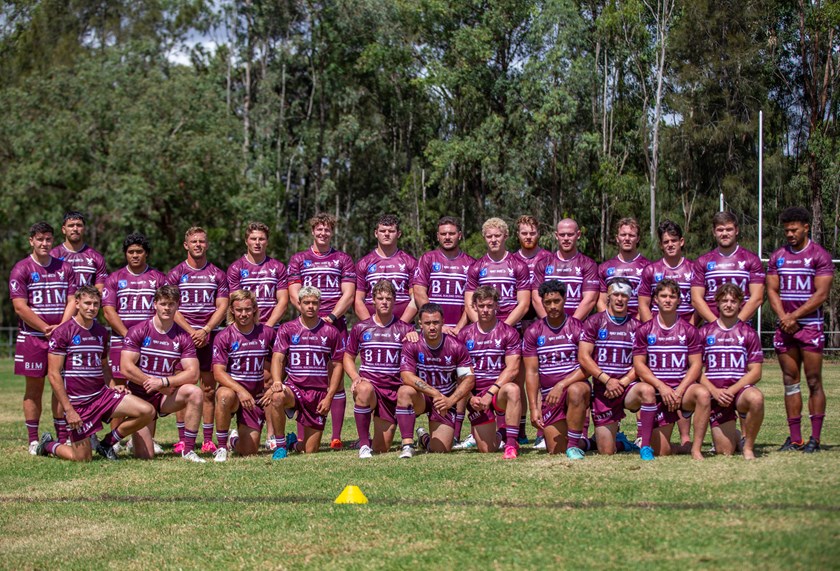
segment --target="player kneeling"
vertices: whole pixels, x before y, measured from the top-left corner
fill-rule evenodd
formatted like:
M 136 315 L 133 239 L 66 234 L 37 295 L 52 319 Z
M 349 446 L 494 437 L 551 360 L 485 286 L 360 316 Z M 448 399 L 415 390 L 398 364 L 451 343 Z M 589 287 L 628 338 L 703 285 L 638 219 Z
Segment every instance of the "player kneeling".
M 314 453 L 319 449 L 327 415 L 330 411 L 332 401 L 343 381 L 343 343 L 341 334 L 336 328 L 320 318 L 318 314 L 321 296 L 320 290 L 311 286 L 303 286 L 298 293 L 301 315 L 296 319 L 284 324 L 278 329 L 273 349 L 271 368 L 272 385 L 267 389 L 261 402 L 271 402 L 285 409 L 286 415 L 279 414 L 274 430 L 281 435 L 285 428 L 285 415 L 292 419 L 297 413 L 297 419 L 304 427 L 304 442 L 298 443 L 296 433 L 289 433 L 284 440 L 277 441 L 278 450 L 285 447 L 294 451 Z M 282 452 L 275 451 L 275 458 L 283 457 Z
M 755 459 L 754 444 L 764 416 L 764 398 L 762 392 L 753 385 L 761 379 L 763 355 L 758 336 L 753 328 L 738 319 L 738 315 L 744 303 L 744 293 L 738 286 L 728 283 L 721 286 L 714 295 L 720 317 L 715 321 L 704 326 L 700 331 L 704 346 L 703 360 L 706 368 L 700 382 L 710 391 L 713 400 L 710 419 L 716 452 L 726 455 L 732 455 L 738 448 L 740 437 L 735 425 L 736 416 L 743 418 L 744 441 L 742 451 L 745 459 Z
M 478 316 L 478 321 L 469 325 L 460 331 L 457 338 L 465 345 L 474 362 L 475 386 L 468 404 L 469 417 L 478 452 L 489 452 L 498 450 L 502 435 L 496 431 L 496 415 L 504 415 L 504 459 L 515 459 L 518 455 L 519 420 L 522 408 L 521 392 L 516 382 L 521 358 L 521 347 L 519 333 L 512 327 L 497 319 L 499 293 L 494 286 L 478 286 L 473 294 L 472 305 Z
M 657 456 L 688 452 L 685 446 L 671 446 L 670 439 L 675 424 L 680 417 L 689 418 L 693 415 L 694 440 L 690 445 L 690 453 L 694 459 L 702 459 L 702 446 L 709 421 L 711 395 L 707 389 L 698 383 L 702 370 L 702 348 L 698 330 L 687 321 L 679 318 L 677 308 L 680 302 L 680 286 L 675 280 L 663 279 L 654 287 L 653 298 L 660 311 L 638 329 L 633 354 L 634 366 L 637 376 L 657 391 L 658 410 L 656 416 L 657 427 L 652 438 L 653 451 Z M 645 450 L 643 445 L 642 455 L 649 455 L 650 451 Z
M 640 433 L 644 444 L 648 449 L 642 460 L 654 460 L 649 444 L 656 409 L 655 390 L 651 385 L 638 382 L 633 366 L 633 346 L 640 323 L 629 315 L 629 302 L 633 295 L 632 284 L 626 278 L 615 278 L 608 287 L 606 296 L 607 310 L 589 317 L 585 323 L 579 346 L 578 359 L 584 371 L 594 379 L 592 410 L 598 453 L 609 455 L 622 451 L 637 450 L 623 434 L 618 432 L 618 424 L 625 416 L 624 410 L 635 412 L 646 411 L 654 414 L 643 415 Z
M 124 387 L 114 388 L 110 386 L 111 373 L 108 361 L 108 331 L 95 320 L 101 305 L 101 294 L 94 286 L 82 286 L 75 293 L 76 315 L 56 328 L 50 339 L 48 352 L 48 377 L 53 390 L 63 408 L 70 433 L 71 446 L 54 440 L 49 433 L 43 433 L 36 451 L 41 455 L 51 454 L 63 459 L 77 461 L 90 461 L 92 455 L 90 437 L 112 418 L 122 418 L 122 423 L 97 445 L 97 452 L 108 460 L 117 460 L 112 445 L 143 428 L 154 419 L 154 410 L 151 405 L 127 393 Z
M 274 328 L 259 323 L 259 310 L 256 296 L 251 290 L 238 290 L 230 294 L 228 314 L 229 326 L 216 336 L 213 346 L 213 372 L 215 380 L 220 385 L 216 393 L 215 410 L 216 437 L 219 446 L 214 455 L 216 462 L 225 462 L 231 449 L 244 456 L 258 453 L 262 428 L 267 416 L 271 420 L 273 426 L 282 426 L 282 410 L 279 405 L 280 394 L 266 395 L 265 387 L 270 380 L 271 349 L 275 340 Z M 278 459 L 286 457 L 285 436 L 278 439 L 270 434 L 267 439 L 277 444 L 273 458 Z M 229 431 L 232 418 L 235 413 L 237 420 L 237 430 Z
M 195 384 L 199 377 L 199 364 L 195 346 L 190 335 L 173 321 L 180 302 L 179 287 L 167 285 L 156 290 L 153 305 L 156 314 L 150 319 L 131 327 L 126 334 L 120 360 L 120 371 L 128 379 L 127 388 L 132 394 L 152 405 L 160 417 L 183 410 L 185 427 L 182 459 L 198 463 L 205 463 L 194 451 L 202 411 L 203 391 Z M 135 458 L 150 459 L 155 456 L 152 424 L 134 434 L 132 439 Z

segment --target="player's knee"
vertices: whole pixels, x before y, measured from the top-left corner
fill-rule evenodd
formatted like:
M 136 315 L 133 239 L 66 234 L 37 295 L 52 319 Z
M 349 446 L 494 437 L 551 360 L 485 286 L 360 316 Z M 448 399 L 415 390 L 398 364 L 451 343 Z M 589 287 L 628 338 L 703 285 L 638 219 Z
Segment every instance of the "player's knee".
M 397 404 L 402 407 L 406 406 L 411 404 L 413 397 L 417 392 L 412 388 L 407 386 L 403 386 L 398 389 L 397 394 Z
M 703 387 L 698 387 L 695 393 L 695 401 L 697 406 L 705 408 L 710 407 L 711 403 L 711 395 L 709 391 Z
M 822 390 L 822 378 L 821 374 L 817 373 L 815 374 L 810 374 L 806 376 L 806 380 L 809 392 L 813 393 Z
M 764 409 L 764 397 L 763 393 L 757 390 L 750 391 L 748 405 L 750 412 L 755 412 Z
M 360 403 L 367 403 L 372 395 L 373 393 L 373 387 L 370 382 L 365 381 L 361 381 L 356 387 L 355 400 Z
M 644 383 L 639 385 L 639 392 L 642 402 L 647 403 L 653 403 L 655 400 L 655 390 L 650 384 Z
M 204 397 L 204 391 L 195 385 L 186 385 L 182 387 L 182 390 L 187 388 L 186 396 L 189 404 L 196 406 L 200 406 L 202 404 Z
M 587 405 L 589 402 L 590 391 L 588 385 L 584 383 L 576 383 L 568 388 L 568 397 L 570 405 L 577 406 Z
M 147 424 L 153 421 L 155 417 L 155 411 L 154 407 L 150 404 L 143 401 L 139 411 L 138 417 L 142 420 Z

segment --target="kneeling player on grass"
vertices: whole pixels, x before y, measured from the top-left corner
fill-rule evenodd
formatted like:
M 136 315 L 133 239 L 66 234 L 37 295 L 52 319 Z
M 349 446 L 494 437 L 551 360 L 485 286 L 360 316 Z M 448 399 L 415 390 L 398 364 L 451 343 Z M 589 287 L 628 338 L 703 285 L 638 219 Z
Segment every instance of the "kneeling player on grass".
M 694 459 L 702 459 L 702 446 L 709 421 L 711 395 L 708 390 L 697 382 L 702 372 L 702 348 L 698 330 L 687 321 L 679 318 L 677 311 L 680 301 L 680 286 L 675 280 L 663 279 L 655 287 L 652 298 L 658 307 L 658 312 L 638 329 L 633 353 L 634 367 L 638 377 L 657 391 L 658 410 L 652 442 L 654 454 L 662 456 L 687 452 L 685 445 L 672 446 L 670 440 L 674 425 L 680 417 L 689 418 L 693 415 L 694 438 L 690 446 L 690 453 Z M 650 454 L 648 450 L 643 450 L 644 455 Z
M 379 453 L 388 452 L 395 433 L 396 421 L 397 391 L 402 384 L 400 378 L 400 358 L 402 346 L 407 334 L 414 331 L 412 326 L 396 318 L 393 312 L 397 289 L 386 279 L 375 283 L 371 293 L 375 312 L 373 316 L 356 324 L 351 331 L 343 359 L 344 369 L 352 381 L 351 390 L 354 400 L 354 413 L 359 439 L 359 459 L 371 458 L 373 450 Z M 370 435 L 371 418 L 375 415 L 373 444 Z M 360 368 L 356 367 L 356 356 L 361 359 Z
M 262 427 L 267 416 L 271 416 L 273 426 L 282 426 L 281 408 L 270 400 L 263 402 L 266 383 L 270 381 L 271 348 L 275 340 L 274 328 L 259 323 L 259 311 L 256 295 L 251 290 L 238 290 L 231 293 L 227 319 L 233 322 L 216 337 L 213 348 L 213 371 L 215 380 L 220 386 L 216 392 L 215 419 L 218 448 L 214 455 L 216 463 L 227 461 L 229 448 L 244 456 L 258 453 Z M 279 459 L 286 456 L 285 437 L 281 436 L 282 447 L 275 447 L 275 454 Z M 231 418 L 236 413 L 238 430 L 230 431 Z M 277 442 L 275 435 L 269 435 L 267 440 Z
M 95 321 L 101 305 L 101 294 L 94 286 L 82 286 L 75 293 L 76 315 L 56 328 L 49 339 L 48 374 L 52 390 L 63 407 L 72 445 L 54 441 L 49 433 L 42 434 L 36 453 L 43 455 L 52 454 L 63 459 L 78 461 L 91 461 L 91 443 L 89 437 L 96 434 L 111 418 L 123 418 L 122 424 L 97 445 L 97 452 L 108 460 L 117 460 L 112 445 L 147 425 L 154 417 L 154 410 L 151 405 L 127 393 L 124 387 L 113 388 L 107 384 L 111 381 L 111 372 L 108 363 L 108 331 Z
M 475 383 L 472 360 L 465 346 L 453 336 L 443 334 L 443 311 L 440 305 L 428 302 L 420 308 L 418 316 L 422 334 L 417 341 L 407 343 L 402 347 L 400 373 L 403 385 L 398 389 L 396 415 L 402 439 L 400 458 L 410 458 L 414 455 L 413 436 L 416 416 L 425 413 L 429 418 L 429 434 L 422 428 L 417 429 L 420 444 L 428 452 L 448 452 L 452 450 L 457 402 L 469 395 Z
M 194 343 L 188 333 L 173 321 L 179 306 L 180 294 L 178 287 L 169 285 L 157 289 L 154 298 L 155 315 L 151 319 L 131 327 L 126 334 L 120 360 L 120 370 L 128 380 L 127 387 L 130 393 L 151 404 L 160 417 L 184 410 L 184 448 L 180 455 L 186 460 L 199 463 L 205 463 L 194 451 L 202 411 L 203 391 L 195 384 L 199 377 L 199 364 Z M 150 426 L 136 432 L 132 439 L 135 458 L 152 459 L 155 453 Z
M 564 311 L 566 284 L 558 280 L 549 280 L 541 284 L 538 291 L 547 315 L 530 326 L 524 335 L 522 352 L 525 368 L 525 378 L 532 425 L 543 430 L 548 454 L 556 454 L 564 451 L 570 460 L 582 460 L 585 452 L 579 446 L 586 440 L 583 433 L 586 414 L 589 407 L 591 388 L 577 359 L 578 345 L 584 324 Z M 542 404 L 540 409 L 540 394 L 542 398 Z
M 754 444 L 764 416 L 764 398 L 762 392 L 753 385 L 761 379 L 763 356 L 759 339 L 754 329 L 737 318 L 744 304 L 745 294 L 737 285 L 729 283 L 720 286 L 715 295 L 719 319 L 704 326 L 699 333 L 704 345 L 703 360 L 706 368 L 700 382 L 710 391 L 713 399 L 710 420 L 716 452 L 731 456 L 737 449 L 740 437 L 735 425 L 736 415 L 741 417 L 744 436 L 742 451 L 745 459 L 755 459 Z
M 655 391 L 651 385 L 638 382 L 633 366 L 633 349 L 639 322 L 629 315 L 629 303 L 633 295 L 633 288 L 630 281 L 625 278 L 614 278 L 607 288 L 606 301 L 608 309 L 590 317 L 586 320 L 579 345 L 578 358 L 582 368 L 595 380 L 592 413 L 598 450 L 602 454 L 611 455 L 618 451 L 630 451 L 638 449 L 618 429 L 618 424 L 625 416 L 624 410 L 635 412 L 642 411 L 642 425 L 640 432 L 647 457 L 643 455 L 641 459 L 652 460 L 650 441 L 656 410 Z
M 479 320 L 467 326 L 459 332 L 458 339 L 465 345 L 473 360 L 475 376 L 475 386 L 468 404 L 469 418 L 479 453 L 499 450 L 500 437 L 496 430 L 496 415 L 504 415 L 504 459 L 515 459 L 518 455 L 519 420 L 522 406 L 520 389 L 516 382 L 521 358 L 521 346 L 519 334 L 516 329 L 497 319 L 499 292 L 493 286 L 478 286 L 473 293 L 472 303 Z
M 298 422 L 304 426 L 303 443 L 298 443 L 295 433 L 289 433 L 284 440 L 278 440 L 274 458 L 283 458 L 283 452 L 276 452 L 285 447 L 294 451 L 314 453 L 319 449 L 327 415 L 330 411 L 332 401 L 343 381 L 343 344 L 341 332 L 318 316 L 321 292 L 312 286 L 303 286 L 298 293 L 301 315 L 296 319 L 284 324 L 278 329 L 273 349 L 271 372 L 273 383 L 260 401 L 267 404 L 270 400 L 286 410 L 286 416 L 293 418 L 296 412 Z M 282 414 L 277 417 L 278 424 L 274 426 L 276 433 L 283 434 L 285 427 L 285 418 Z

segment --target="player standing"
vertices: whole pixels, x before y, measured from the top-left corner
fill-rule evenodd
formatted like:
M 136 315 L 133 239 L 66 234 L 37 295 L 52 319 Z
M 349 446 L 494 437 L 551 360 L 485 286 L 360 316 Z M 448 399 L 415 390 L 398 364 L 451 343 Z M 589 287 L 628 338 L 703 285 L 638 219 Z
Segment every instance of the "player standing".
M 622 278 L 630 282 L 632 289 L 632 294 L 628 302 L 628 315 L 635 318 L 638 314 L 638 290 L 644 268 L 652 262 L 639 253 L 640 233 L 640 226 L 636 218 L 621 218 L 617 224 L 617 230 L 615 239 L 618 247 L 618 254 L 613 258 L 600 264 L 598 268 L 600 295 L 597 308 L 600 312 L 607 309 L 608 286 L 613 279 Z
M 580 460 L 584 458 L 584 452 L 580 447 L 582 441 L 586 440 L 583 430 L 586 413 L 590 403 L 591 388 L 578 362 L 577 353 L 583 325 L 579 320 L 565 312 L 564 305 L 567 288 L 565 282 L 555 279 L 542 282 L 539 293 L 546 316 L 537 321 L 525 332 L 522 352 L 526 373 L 526 387 L 532 425 L 543 430 L 548 454 L 555 454 L 564 451 L 570 460 Z
M 702 327 L 699 333 L 705 348 L 703 358 L 705 369 L 700 381 L 710 392 L 713 399 L 710 418 L 715 451 L 729 456 L 736 451 L 740 438 L 735 426 L 736 415 L 743 418 L 744 439 L 743 454 L 745 459 L 755 459 L 754 444 L 764 416 L 764 398 L 760 390 L 754 386 L 761 379 L 763 356 L 758 335 L 754 329 L 739 319 L 745 297 L 743 290 L 734 283 L 723 283 L 715 292 L 718 319 Z
M 376 223 L 374 234 L 377 240 L 377 247 L 358 262 L 356 266 L 356 288 L 354 310 L 359 320 L 369 319 L 374 310 L 372 296 L 372 287 L 382 279 L 390 279 L 396 290 L 394 313 L 398 318 L 407 323 L 412 321 L 417 311 L 411 304 L 410 280 L 414 274 L 417 262 L 415 258 L 398 248 L 398 241 L 401 235 L 398 218 L 393 215 L 382 215 Z
M 808 453 L 820 451 L 821 432 L 826 408 L 826 398 L 822 381 L 822 365 L 824 342 L 822 305 L 828 297 L 833 281 L 834 267 L 829 253 L 809 238 L 811 214 L 802 207 L 791 207 L 784 210 L 779 218 L 788 244 L 772 253 L 769 261 L 766 281 L 769 302 L 777 317 L 774 345 L 782 372 L 785 394 L 785 405 L 790 434 L 780 450 L 801 450 Z M 801 432 L 801 420 L 802 402 L 800 384 L 800 371 L 803 367 L 809 391 L 808 405 L 812 431 L 809 441 L 804 444 Z
M 429 419 L 429 433 L 419 427 L 417 431 L 419 443 L 428 452 L 450 452 L 453 444 L 456 404 L 470 393 L 475 383 L 471 358 L 465 346 L 453 336 L 443 334 L 443 308 L 439 305 L 429 302 L 420 308 L 418 318 L 422 334 L 417 341 L 404 343 L 401 355 L 400 374 L 403 384 L 397 392 L 396 416 L 402 439 L 400 458 L 410 458 L 414 455 L 413 436 L 416 416 L 426 413 Z
M 76 286 L 93 285 L 102 292 L 105 280 L 108 276 L 103 256 L 84 242 L 85 227 L 85 220 L 82 213 L 75 211 L 68 211 L 64 216 L 61 229 L 65 239 L 64 243 L 52 249 L 50 254 L 54 257 L 67 262 L 73 267 L 77 282 Z
M 112 416 L 124 419 L 118 427 L 97 444 L 97 452 L 108 460 L 117 460 L 112 445 L 141 429 L 154 419 L 154 410 L 150 404 L 128 394 L 124 387 L 113 388 L 107 385 L 111 375 L 108 364 L 108 331 L 96 321 L 101 301 L 101 293 L 94 286 L 82 286 L 75 292 L 74 301 L 75 315 L 54 330 L 49 343 L 49 377 L 52 388 L 62 406 L 69 429 L 70 444 L 66 445 L 64 440 L 54 441 L 49 433 L 44 433 L 37 448 L 37 453 L 43 455 L 51 454 L 63 459 L 78 461 L 91 461 L 91 438 Z
M 290 419 L 296 411 L 298 421 L 304 426 L 304 441 L 298 445 L 295 433 L 289 433 L 284 441 L 277 441 L 278 450 L 285 444 L 288 449 L 314 454 L 319 449 L 327 414 L 334 396 L 343 382 L 342 362 L 344 345 L 341 333 L 334 327 L 319 317 L 320 291 L 313 286 L 303 286 L 298 293 L 302 313 L 298 318 L 283 324 L 278 330 L 273 349 L 271 372 L 273 383 L 266 391 L 262 401 L 268 402 L 269 397 L 285 410 Z M 278 415 L 279 425 L 274 426 L 275 433 L 284 433 L 285 423 L 284 415 Z
M 702 459 L 702 445 L 709 422 L 711 393 L 698 383 L 702 370 L 702 347 L 698 330 L 687 321 L 679 318 L 678 307 L 681 302 L 680 286 L 673 280 L 666 278 L 657 283 L 653 293 L 653 299 L 659 310 L 657 314 L 637 330 L 633 354 L 634 367 L 637 376 L 656 390 L 659 409 L 657 415 L 657 428 L 654 432 L 652 445 L 655 455 L 668 455 L 685 451 L 686 444 L 677 448 L 670 445 L 670 438 L 674 425 L 680 417 L 689 418 L 693 415 L 694 438 L 690 448 L 693 459 Z
M 607 296 L 607 309 L 592 316 L 585 322 L 579 345 L 578 359 L 583 370 L 594 379 L 592 414 L 598 451 L 602 454 L 612 455 L 617 451 L 630 451 L 635 448 L 618 429 L 618 424 L 625 416 L 624 409 L 640 413 L 642 424 L 639 431 L 645 451 L 642 460 L 653 460 L 650 440 L 656 413 L 656 403 L 655 392 L 652 386 L 638 381 L 633 365 L 633 348 L 640 323 L 630 315 L 629 307 L 633 294 L 633 285 L 628 279 L 620 277 L 610 280 Z
M 199 377 L 199 363 L 191 336 L 174 321 L 181 297 L 178 287 L 166 284 L 157 290 L 154 297 L 155 314 L 152 318 L 131 327 L 125 336 L 120 365 L 121 371 L 128 381 L 127 388 L 131 394 L 151 404 L 160 417 L 183 410 L 185 427 L 184 434 L 184 446 L 180 453 L 185 460 L 198 463 L 205 463 L 194 451 L 202 409 L 202 390 L 195 384 Z M 132 438 L 135 458 L 150 459 L 155 455 L 152 426 L 139 430 Z
M 257 222 L 250 222 L 246 228 L 245 237 L 247 253 L 228 267 L 227 274 L 229 291 L 243 289 L 255 291 L 260 311 L 260 321 L 271 327 L 276 328 L 285 314 L 289 301 L 287 269 L 282 262 L 267 255 L 267 246 L 270 232 L 267 225 Z
M 76 279 L 71 265 L 50 255 L 54 237 L 54 229 L 47 222 L 38 222 L 30 227 L 29 235 L 30 255 L 16 264 L 10 273 L 9 290 L 14 310 L 19 319 L 19 332 L 16 340 L 14 374 L 25 377 L 25 390 L 23 402 L 24 418 L 29 440 L 29 453 L 35 455 L 38 444 L 38 430 L 42 407 L 42 399 L 48 362 L 48 342 L 54 330 L 72 316 L 76 306 L 72 296 L 76 290 Z M 64 442 L 67 436 L 67 428 L 59 402 L 54 393 L 52 404 L 53 419 L 59 441 Z
M 729 212 L 717 212 L 712 219 L 713 233 L 717 247 L 697 259 L 691 284 L 691 298 L 698 315 L 708 323 L 714 322 L 718 315 L 716 299 L 716 290 L 725 283 L 732 283 L 738 286 L 744 294 L 744 303 L 738 318 L 744 322 L 750 322 L 763 301 L 764 294 L 765 270 L 758 256 L 739 245 L 738 240 L 739 230 L 737 217 Z
M 677 311 L 680 318 L 693 324 L 695 310 L 691 303 L 691 286 L 694 270 L 694 263 L 683 255 L 684 242 L 683 231 L 679 225 L 669 220 L 665 220 L 659 224 L 657 230 L 663 257 L 644 268 L 641 281 L 638 290 L 639 311 L 638 316 L 642 323 L 649 322 L 660 309 L 651 304 L 653 290 L 662 279 L 669 279 L 674 281 L 678 284 L 680 292 L 680 301 Z
M 300 313 L 299 290 L 305 286 L 312 286 L 321 290 L 321 300 L 319 316 L 328 323 L 336 327 L 346 340 L 347 333 L 346 312 L 353 306 L 356 289 L 356 275 L 355 266 L 350 256 L 333 248 L 331 244 L 337 222 L 336 218 L 331 215 L 321 213 L 310 219 L 309 224 L 313 238 L 313 244 L 307 250 L 294 254 L 289 261 L 289 293 L 291 302 Z M 341 433 L 346 409 L 346 392 L 342 383 L 331 404 L 331 419 L 332 431 L 330 447 L 334 449 L 342 449 Z
M 390 280 L 381 280 L 372 289 L 375 313 L 371 318 L 357 323 L 351 331 L 343 359 L 344 369 L 352 381 L 351 389 L 354 399 L 354 415 L 360 443 L 359 459 L 371 458 L 373 451 L 383 453 L 388 451 L 394 436 L 396 425 L 397 392 L 402 384 L 400 377 L 400 362 L 401 350 L 407 334 L 414 331 L 411 325 L 396 319 L 393 312 L 396 291 Z M 375 416 L 373 443 L 371 443 L 370 432 L 371 419 Z M 361 360 L 360 367 L 356 367 L 356 356 Z
M 475 384 L 469 401 L 470 421 L 474 438 L 479 452 L 490 452 L 498 449 L 499 441 L 496 430 L 496 416 L 504 416 L 504 459 L 517 459 L 518 452 L 519 421 L 522 409 L 521 392 L 516 382 L 521 362 L 521 345 L 519 333 L 512 327 L 498 320 L 496 316 L 499 297 L 498 291 L 490 286 L 479 286 L 475 291 L 473 297 L 474 308 L 478 316 L 478 321 L 467 326 L 459 333 L 458 338 L 466 347 L 474 363 Z
M 213 349 L 213 371 L 216 381 L 221 385 L 216 392 L 215 422 L 218 448 L 214 454 L 215 462 L 226 462 L 230 448 L 242 456 L 255 454 L 259 451 L 260 435 L 267 416 L 273 416 L 272 426 L 282 426 L 282 412 L 276 402 L 262 402 L 266 383 L 270 381 L 271 350 L 276 336 L 274 329 L 259 322 L 259 312 L 256 296 L 253 291 L 241 289 L 231 293 L 228 314 L 231 324 L 215 337 Z M 276 436 L 270 434 L 267 439 L 274 440 L 276 458 L 280 459 L 286 456 L 285 435 L 281 435 L 279 448 Z M 237 417 L 237 429 L 229 431 L 233 414 Z
M 227 312 L 229 293 L 226 273 L 207 260 L 208 241 L 206 232 L 203 228 L 195 226 L 185 231 L 184 246 L 188 258 L 170 270 L 166 276 L 167 284 L 177 286 L 182 297 L 174 321 L 189 334 L 195 346 L 199 363 L 201 385 L 203 392 L 202 418 L 203 440 L 200 452 L 213 453 L 217 449 L 212 440 L 216 383 L 211 369 L 214 335 L 218 332 Z M 180 441 L 176 444 L 175 453 L 183 451 L 184 429 L 183 413 L 179 413 L 175 419 Z

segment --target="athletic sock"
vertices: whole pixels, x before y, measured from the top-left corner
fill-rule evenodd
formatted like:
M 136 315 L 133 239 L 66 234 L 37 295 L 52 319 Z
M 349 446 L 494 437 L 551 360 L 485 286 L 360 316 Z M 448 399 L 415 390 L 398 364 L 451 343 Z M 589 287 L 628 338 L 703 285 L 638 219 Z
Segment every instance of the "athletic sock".
M 526 424 L 527 418 L 525 414 L 522 414 L 520 418 L 518 430 L 518 438 L 523 438 L 523 439 L 527 438 L 526 428 Z
M 178 434 L 178 438 L 179 442 L 183 442 L 185 437 L 184 435 L 185 429 L 185 424 L 184 422 L 176 421 L 176 426 Z
M 651 439 L 658 407 L 655 403 L 643 403 L 640 408 L 639 433 L 642 447 L 650 446 Z
M 36 420 L 26 420 L 25 424 L 28 434 L 29 442 L 35 441 L 39 441 L 39 420 L 35 419 Z
M 583 433 L 571 430 L 567 430 L 567 450 L 571 448 L 580 448 L 580 442 L 583 437 Z
M 818 442 L 820 442 L 821 437 L 821 433 L 823 422 L 825 415 L 823 414 L 815 414 L 810 416 L 812 431 L 812 438 Z
M 341 434 L 345 416 L 346 402 L 346 392 L 342 390 L 334 396 L 331 404 L 330 413 L 332 425 L 332 440 L 341 439 Z
M 185 430 L 184 435 L 184 449 L 181 455 L 186 455 L 194 450 L 197 437 L 197 431 Z
M 102 443 L 105 447 L 110 447 L 114 444 L 121 441 L 124 437 L 119 433 L 118 428 L 113 430 L 103 438 Z
M 67 442 L 68 434 L 68 430 L 66 420 L 53 417 L 53 422 L 56 433 L 56 440 L 61 443 Z
M 364 407 L 354 406 L 354 417 L 359 438 L 359 446 L 370 446 L 370 428 L 372 416 L 372 409 L 369 407 Z
M 579 440 L 578 447 L 584 451 L 597 450 L 597 444 L 594 438 L 588 438 L 582 436 Z
M 285 436 L 279 437 L 275 437 L 275 441 L 277 448 L 283 448 L 285 449 L 287 447 L 286 440 Z
M 518 448 L 518 426 L 514 425 L 515 426 L 505 426 L 504 428 L 505 440 L 506 446 L 513 446 Z
M 790 433 L 791 442 L 796 443 L 801 443 L 803 439 L 801 433 L 801 416 L 797 417 L 787 419 Z
M 464 414 L 456 413 L 455 417 L 454 432 L 454 439 L 460 441 L 460 437 L 465 416 Z
M 216 430 L 216 438 L 219 448 L 227 448 L 228 443 L 229 431 L 222 431 Z
M 212 442 L 214 425 L 211 421 L 211 423 L 202 423 L 203 435 L 203 442 Z M 185 433 L 186 435 L 186 430 Z
M 229 438 L 228 442 L 229 444 L 228 448 L 232 450 L 235 449 L 239 439 L 238 437 L 232 437 L 234 438 Z
M 538 429 L 536 433 L 536 438 L 544 438 L 544 432 L 542 429 Z
M 504 431 L 506 426 L 504 414 L 496 414 L 496 417 L 495 417 L 497 429 L 499 431 Z
M 45 446 L 45 450 L 46 450 L 48 454 L 55 455 L 56 455 L 56 452 L 57 448 L 64 442 L 52 441 Z
M 414 429 L 416 418 L 413 406 L 405 407 L 397 406 L 395 412 L 400 433 L 403 439 L 414 439 Z

